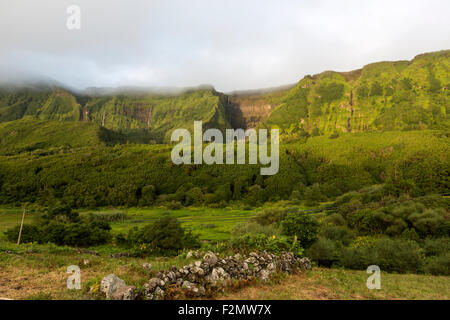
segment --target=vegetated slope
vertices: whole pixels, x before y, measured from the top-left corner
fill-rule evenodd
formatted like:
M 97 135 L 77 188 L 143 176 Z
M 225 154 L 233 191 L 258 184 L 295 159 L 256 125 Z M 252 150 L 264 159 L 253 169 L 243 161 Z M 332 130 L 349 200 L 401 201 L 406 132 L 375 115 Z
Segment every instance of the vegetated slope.
M 222 130 L 230 126 L 225 115 L 224 96 L 209 87 L 201 87 L 173 95 L 148 93 L 123 93 L 93 96 L 85 95 L 76 95 L 65 89 L 57 88 L 10 90 L 4 89 L 0 91 L 0 122 L 16 120 L 26 117 L 44 120 L 60 120 L 95 123 L 102 127 L 126 134 L 128 138 L 139 142 L 164 141 L 169 141 L 171 131 L 176 128 L 192 129 L 194 120 L 202 120 L 205 128 L 212 127 Z
M 0 154 L 17 154 L 23 152 L 30 152 L 38 150 L 46 150 L 50 148 L 61 148 L 65 149 L 85 147 L 100 146 L 122 142 L 125 142 L 125 137 L 101 127 L 93 123 L 69 122 L 42 120 L 37 120 L 26 116 L 24 119 L 0 123 Z
M 412 61 L 380 62 L 367 65 L 361 69 L 350 72 L 327 71 L 313 76 L 306 76 L 295 85 L 247 92 L 235 92 L 228 95 L 222 94 L 207 86 L 163 93 L 153 90 L 131 90 L 119 91 L 105 89 L 87 90 L 82 93 L 75 93 L 56 84 L 30 87 L 0 88 L 0 122 L 16 120 L 27 116 L 43 120 L 56 120 L 93 122 L 105 128 L 126 134 L 128 140 L 142 143 L 170 141 L 170 132 L 176 128 L 192 128 L 194 120 L 202 120 L 205 128 L 212 127 L 221 129 L 230 128 L 270 127 L 282 129 L 284 135 L 295 137 L 305 132 L 317 134 L 330 134 L 342 132 L 356 132 L 378 130 L 405 130 L 450 129 L 448 118 L 450 103 L 450 50 L 417 55 Z
M 317 75 L 305 77 L 283 97 L 279 101 L 278 105 L 264 122 L 264 126 L 281 128 L 287 134 L 292 134 L 304 130 L 311 133 L 314 129 L 316 134 L 326 134 L 338 132 L 358 132 L 372 130 L 418 130 L 430 128 L 450 128 L 448 117 L 450 105 L 450 50 L 417 55 L 412 61 L 380 62 L 367 65 L 360 70 L 345 73 L 327 71 Z
M 439 132 L 425 131 L 344 134 L 336 139 L 330 139 L 324 136 L 308 138 L 306 143 L 287 143 L 280 147 L 280 171 L 274 176 L 260 176 L 259 165 L 173 165 L 170 155 L 171 147 L 166 145 L 120 145 L 100 147 L 87 147 L 80 150 L 64 150 L 43 155 L 24 152 L 12 155 L 0 155 L 0 203 L 5 204 L 29 201 L 51 206 L 60 201 L 73 207 L 165 205 L 176 202 L 182 205 L 217 205 L 224 206 L 231 201 L 241 201 L 252 206 L 260 205 L 264 202 L 290 198 L 295 193 L 302 199 L 319 197 L 320 202 L 334 198 L 344 193 L 376 184 L 386 184 L 391 186 L 388 190 L 397 194 L 404 192 L 415 196 L 431 193 L 446 193 L 450 188 L 448 176 L 450 146 L 448 136 Z

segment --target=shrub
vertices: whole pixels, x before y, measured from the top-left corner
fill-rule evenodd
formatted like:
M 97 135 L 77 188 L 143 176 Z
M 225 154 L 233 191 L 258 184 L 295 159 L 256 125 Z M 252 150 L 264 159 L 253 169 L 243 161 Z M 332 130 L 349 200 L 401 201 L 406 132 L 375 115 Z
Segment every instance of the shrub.
M 346 221 L 345 220 L 342 216 L 342 215 L 338 213 L 334 213 L 326 217 L 325 220 L 328 223 L 332 224 L 336 226 L 344 226 L 346 225 Z
M 198 239 L 190 232 L 186 233 L 176 218 L 165 216 L 155 221 L 154 223 L 145 225 L 139 229 L 136 227 L 129 230 L 128 237 L 129 245 L 133 246 L 139 255 L 153 254 L 160 255 L 173 255 L 184 248 L 195 248 L 200 246 Z
M 373 263 L 370 262 L 374 260 L 373 255 L 373 251 L 366 247 L 342 247 L 339 251 L 339 260 L 338 264 L 344 268 L 362 270 L 366 269 L 366 268 Z
M 355 235 L 354 232 L 349 229 L 345 227 L 339 226 L 329 226 L 324 228 L 321 232 L 321 236 L 328 239 L 341 242 L 342 244 L 346 245 L 346 246 L 350 244 L 353 239 L 355 239 Z
M 326 200 L 326 198 L 322 193 L 320 186 L 317 182 L 311 186 L 307 188 L 306 189 L 304 194 L 305 204 L 308 206 L 313 206 L 321 202 Z
M 65 245 L 83 247 L 107 243 L 111 239 L 110 228 L 109 224 L 105 222 L 98 222 L 86 223 L 82 222 L 78 223 L 62 223 L 54 221 L 40 227 L 42 236 L 39 242 L 46 243 L 54 243 L 58 245 Z
M 41 240 L 41 235 L 40 231 L 38 227 L 34 225 L 24 224 L 23 227 L 21 237 L 21 243 L 39 242 L 40 238 Z M 7 236 L 8 241 L 12 242 L 16 242 L 17 241 L 20 229 L 20 225 L 18 225 L 14 227 L 9 229 L 5 232 L 6 238 Z
M 408 272 L 417 273 L 421 266 L 421 253 L 419 245 L 413 241 L 398 239 L 394 240 L 385 238 L 376 242 L 374 248 L 373 248 L 375 256 L 373 264 L 377 265 L 383 270 L 389 272 L 395 272 L 404 273 Z
M 199 204 L 203 202 L 203 194 L 202 190 L 198 187 L 193 187 L 195 188 L 191 188 L 187 193 L 186 191 L 186 205 L 188 205 Z
M 303 248 L 307 248 L 311 246 L 317 238 L 319 224 L 317 220 L 311 216 L 305 213 L 290 213 L 281 222 L 283 234 L 288 235 L 286 236 L 296 237 L 300 244 Z
M 173 200 L 164 204 L 167 209 L 172 210 L 178 210 L 182 208 L 182 206 L 181 202 L 177 201 L 173 201 Z
M 432 239 L 426 239 L 423 246 L 424 250 L 426 256 L 437 256 L 446 253 L 450 252 L 450 240 L 449 236 L 444 238 Z
M 239 252 L 260 251 L 266 251 L 270 253 L 279 254 L 284 251 L 292 251 L 295 255 L 300 256 L 303 254 L 303 249 L 298 242 L 292 241 L 286 237 L 267 236 L 263 234 L 250 234 L 250 233 L 241 236 L 232 238 L 229 243 L 231 249 L 239 250 Z
M 450 252 L 446 252 L 438 256 L 435 256 L 427 258 L 425 264 L 424 268 L 424 272 L 429 274 L 436 275 L 442 275 L 449 276 L 450 274 Z
M 427 209 L 420 213 L 415 213 L 409 216 L 407 220 L 411 221 L 414 227 L 417 231 L 421 237 L 434 236 L 448 236 L 450 231 L 449 226 L 449 222 L 444 218 L 446 213 L 443 208 L 439 208 L 435 209 Z
M 307 256 L 318 265 L 321 266 L 331 267 L 338 259 L 337 245 L 334 241 L 327 239 L 323 238 L 319 238 L 307 251 Z
M 82 223 L 75 223 L 66 225 L 64 233 L 63 243 L 60 244 L 72 246 L 76 246 L 85 247 L 95 245 L 103 244 L 108 242 L 111 238 L 110 231 L 109 233 L 110 227 L 108 223 L 102 222 L 95 223 L 86 224 Z

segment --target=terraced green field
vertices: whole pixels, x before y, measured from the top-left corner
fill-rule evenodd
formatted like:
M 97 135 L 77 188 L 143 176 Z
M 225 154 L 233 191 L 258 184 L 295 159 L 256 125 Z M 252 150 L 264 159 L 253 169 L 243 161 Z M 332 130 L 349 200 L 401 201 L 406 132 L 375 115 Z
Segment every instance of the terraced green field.
M 168 210 L 164 208 L 137 208 L 121 209 L 89 210 L 80 212 L 81 215 L 86 215 L 90 213 L 101 214 L 106 214 L 120 211 L 128 214 L 129 219 L 119 222 L 111 222 L 113 233 L 126 232 L 132 227 L 150 223 L 163 216 L 169 215 L 177 218 L 181 223 L 184 228 L 192 230 L 194 234 L 198 234 L 201 240 L 220 241 L 228 239 L 235 224 L 245 221 L 256 214 L 256 210 L 249 210 L 235 209 L 230 207 L 214 209 L 203 207 L 191 207 L 178 210 Z M 0 237 L 3 237 L 3 232 L 12 227 L 20 223 L 22 214 L 22 208 L 0 208 Z M 27 213 L 25 223 L 31 223 L 35 213 Z

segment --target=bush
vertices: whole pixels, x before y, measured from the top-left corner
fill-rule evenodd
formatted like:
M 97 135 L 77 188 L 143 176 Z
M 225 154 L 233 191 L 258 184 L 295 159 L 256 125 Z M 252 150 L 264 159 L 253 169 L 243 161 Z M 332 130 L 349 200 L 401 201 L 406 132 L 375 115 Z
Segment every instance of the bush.
M 307 256 L 314 262 L 319 266 L 323 266 L 330 267 L 338 260 L 338 253 L 337 246 L 335 242 L 329 239 L 323 238 L 319 238 L 307 251 Z
M 339 251 L 339 260 L 338 264 L 344 268 L 362 270 L 366 269 L 369 265 L 373 264 L 370 262 L 373 261 L 373 251 L 366 247 L 355 247 L 357 248 L 349 247 L 342 247 Z
M 305 204 L 308 206 L 313 206 L 321 202 L 326 200 L 326 196 L 323 195 L 319 185 L 320 184 L 316 183 L 311 186 L 307 188 L 306 189 L 304 194 Z
M 311 246 L 317 238 L 319 224 L 317 220 L 311 216 L 305 213 L 290 213 L 281 222 L 283 234 L 288 236 L 295 237 L 300 243 L 303 248 L 307 248 Z
M 24 224 L 23 227 L 21 237 L 21 243 L 39 242 L 40 238 L 41 240 L 41 235 L 40 231 L 38 227 L 34 225 Z M 19 225 L 7 230 L 5 233 L 6 236 L 9 242 L 17 242 L 20 229 L 20 225 Z
M 338 213 L 334 213 L 326 217 L 325 221 L 328 223 L 332 224 L 336 226 L 344 226 L 346 225 L 346 221 L 345 220 L 342 216 L 342 215 Z
M 51 221 L 38 225 L 24 225 L 22 232 L 21 242 L 24 243 L 30 242 L 47 243 L 53 243 L 59 245 L 65 245 L 83 247 L 107 243 L 111 238 L 110 232 L 111 226 L 106 222 L 96 221 L 88 223 L 86 222 L 66 223 L 55 221 Z M 5 232 L 5 233 L 9 241 L 16 243 L 20 227 L 19 225 Z
M 195 248 L 200 246 L 198 239 L 190 232 L 186 233 L 176 218 L 165 216 L 155 221 L 154 223 L 145 225 L 139 229 L 136 227 L 129 230 L 128 237 L 129 245 L 133 246 L 136 254 L 141 255 L 153 254 L 160 255 L 174 255 L 184 248 Z
M 58 245 L 65 245 L 81 247 L 85 247 L 95 245 L 105 244 L 111 239 L 110 228 L 109 224 L 105 222 L 98 222 L 86 223 L 82 222 L 78 223 L 62 223 L 53 221 L 45 225 L 41 226 L 41 236 L 40 243 L 54 243 Z
M 66 225 L 65 228 L 63 242 L 56 244 L 63 245 L 85 247 L 95 245 L 104 244 L 108 242 L 111 238 L 110 231 L 109 233 L 110 227 L 108 223 L 102 222 L 100 223 L 92 223 L 88 224 L 80 223 L 75 223 Z
M 436 275 L 442 275 L 449 276 L 450 274 L 450 252 L 449 252 L 444 253 L 444 254 L 427 258 L 424 268 L 424 272 L 429 274 Z
M 389 272 L 408 273 L 406 272 L 416 273 L 420 268 L 422 263 L 421 258 L 421 251 L 419 246 L 416 242 L 407 240 L 398 239 L 394 240 L 385 238 L 387 239 L 381 239 L 375 243 L 374 250 L 375 257 L 371 264 L 378 265 L 383 270 Z
M 349 229 L 345 227 L 339 226 L 327 226 L 329 227 L 325 227 L 322 231 L 321 234 L 324 238 L 329 239 L 334 241 L 338 241 L 347 246 L 355 239 L 355 235 L 354 232 Z
M 238 250 L 241 254 L 242 252 L 259 251 L 266 251 L 270 253 L 279 254 L 284 251 L 289 251 L 294 253 L 295 255 L 300 256 L 303 254 L 303 249 L 298 242 L 292 241 L 286 237 L 267 236 L 263 234 L 246 234 L 239 237 L 235 237 L 230 240 L 229 245 L 231 249 Z
M 449 236 L 444 238 L 432 239 L 426 239 L 423 246 L 425 255 L 428 256 L 435 256 L 442 255 L 442 254 L 450 252 L 450 240 Z

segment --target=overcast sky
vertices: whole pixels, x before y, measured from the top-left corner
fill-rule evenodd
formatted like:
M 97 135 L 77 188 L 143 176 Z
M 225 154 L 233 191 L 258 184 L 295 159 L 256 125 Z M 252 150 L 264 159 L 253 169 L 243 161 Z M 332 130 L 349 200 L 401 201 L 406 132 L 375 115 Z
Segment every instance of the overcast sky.
M 348 71 L 376 61 L 410 59 L 420 53 L 450 48 L 450 0 L 407 0 L 291 1 L 237 0 L 173 1 L 129 0 L 125 1 L 61 0 L 0 0 L 0 79 L 8 79 L 14 75 L 40 75 L 50 77 L 77 88 L 111 86 L 191 86 L 208 83 L 221 91 L 270 87 L 297 82 L 306 74 L 315 74 L 325 70 Z M 66 25 L 68 15 L 66 9 L 73 3 L 81 8 L 81 30 L 69 30 Z

